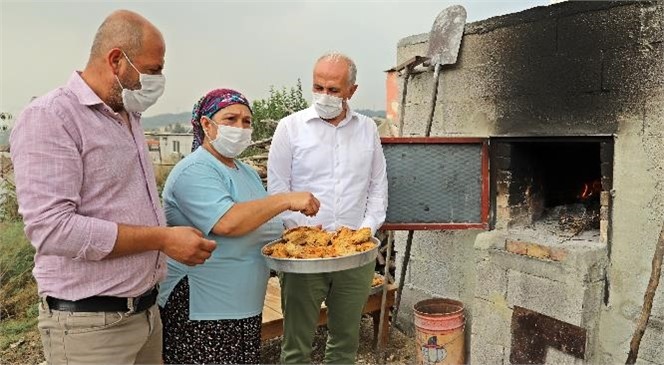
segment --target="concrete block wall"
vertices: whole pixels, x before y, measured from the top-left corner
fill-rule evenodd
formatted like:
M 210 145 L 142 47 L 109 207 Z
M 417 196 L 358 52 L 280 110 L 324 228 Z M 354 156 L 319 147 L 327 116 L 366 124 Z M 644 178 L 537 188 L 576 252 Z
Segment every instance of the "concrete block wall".
M 661 29 L 657 23 L 661 11 L 659 7 L 644 2 L 621 6 L 613 2 L 571 2 L 547 7 L 536 8 L 523 12 L 467 25 L 457 64 L 443 67 L 433 128 L 436 135 L 515 135 L 535 132 L 546 136 L 564 128 L 571 134 L 599 133 L 612 134 L 618 130 L 618 115 L 642 109 L 643 91 L 661 89 L 664 84 L 664 70 L 659 69 L 662 48 Z M 406 108 L 405 135 L 422 133 L 429 100 L 423 95 L 430 95 L 432 88 L 430 71 L 414 75 L 410 83 Z M 428 33 L 402 39 L 398 45 L 397 64 L 416 54 L 426 52 Z
M 479 137 L 534 135 L 553 136 L 614 135 L 614 151 L 611 225 L 606 242 L 609 264 L 605 274 L 607 285 L 606 301 L 600 303 L 599 336 L 593 345 L 594 364 L 624 363 L 648 281 L 654 248 L 664 219 L 664 100 L 664 7 L 661 2 L 567 2 L 467 24 L 457 64 L 443 67 L 431 136 Z M 497 254 L 487 268 L 476 263 L 474 245 L 478 231 L 454 232 L 415 232 L 413 249 L 398 322 L 406 328 L 410 322 L 412 304 L 427 297 L 448 297 L 465 302 L 470 327 L 467 333 L 476 333 L 477 318 L 487 316 L 510 316 L 510 301 L 520 295 L 515 283 L 527 281 L 534 270 L 545 281 L 561 272 L 555 265 L 542 265 L 534 260 L 519 271 L 509 274 L 496 269 L 498 261 L 510 259 Z M 432 71 L 424 69 L 410 79 L 405 109 L 404 135 L 423 135 L 432 87 Z M 664 364 L 664 290 L 660 284 L 649 326 L 642 342 L 638 362 Z M 396 65 L 413 56 L 426 54 L 428 33 L 403 38 L 397 45 Z M 509 360 L 509 344 L 489 342 L 496 351 L 473 355 L 472 362 L 493 364 L 495 359 Z M 501 300 L 475 300 L 475 283 L 478 276 L 485 282 L 486 275 L 499 278 L 495 285 L 478 289 L 478 293 L 506 291 Z M 401 265 L 406 233 L 397 232 L 397 273 Z M 571 311 L 569 320 L 590 321 L 582 313 Z M 467 338 L 469 348 L 478 338 Z M 587 287 L 588 293 L 600 289 Z
M 475 275 L 473 266 L 466 263 L 473 260 L 473 243 L 479 230 L 468 230 L 457 232 L 433 231 L 415 231 L 411 252 L 409 265 L 405 278 L 404 286 L 411 293 L 404 292 L 400 309 L 404 316 L 399 318 L 399 323 L 404 329 L 412 330 L 412 308 L 417 301 L 433 297 L 441 297 L 450 298 L 462 301 L 466 305 L 472 301 L 473 291 L 467 289 L 474 287 Z M 395 232 L 395 249 L 398 253 L 396 257 L 397 271 L 397 281 L 403 264 L 405 245 L 407 236 L 407 232 Z M 412 300 L 409 296 L 416 298 Z
M 555 246 L 557 250 L 565 251 L 565 255 L 556 260 L 511 252 L 505 248 L 510 236 L 506 231 L 491 231 L 478 235 L 475 245 L 475 266 L 477 270 L 477 279 L 472 307 L 474 312 L 473 317 L 471 359 L 489 358 L 495 354 L 496 346 L 500 346 L 501 360 L 497 363 L 508 363 L 512 336 L 511 328 L 513 308 L 517 305 L 570 324 L 585 328 L 587 332 L 587 342 L 586 361 L 591 362 L 597 355 L 595 348 L 599 338 L 598 328 L 603 297 L 605 270 L 608 263 L 606 247 L 598 242 L 594 243 L 579 244 L 572 242 Z M 547 363 L 557 363 L 547 357 Z M 560 353 L 558 357 L 567 355 Z

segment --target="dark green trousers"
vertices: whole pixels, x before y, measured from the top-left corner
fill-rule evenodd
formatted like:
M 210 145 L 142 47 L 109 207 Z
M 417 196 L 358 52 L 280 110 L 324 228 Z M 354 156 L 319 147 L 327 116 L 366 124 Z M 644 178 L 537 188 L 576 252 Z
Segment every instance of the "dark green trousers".
M 359 332 L 362 310 L 367 300 L 373 276 L 375 264 L 371 263 L 358 268 L 329 273 L 313 274 L 280 273 L 282 307 L 284 316 L 284 334 L 281 351 L 281 364 L 298 364 L 311 363 L 312 342 L 317 326 L 321 304 L 326 301 L 328 317 L 328 338 L 326 346 L 324 363 L 329 364 L 354 364 L 359 344 Z

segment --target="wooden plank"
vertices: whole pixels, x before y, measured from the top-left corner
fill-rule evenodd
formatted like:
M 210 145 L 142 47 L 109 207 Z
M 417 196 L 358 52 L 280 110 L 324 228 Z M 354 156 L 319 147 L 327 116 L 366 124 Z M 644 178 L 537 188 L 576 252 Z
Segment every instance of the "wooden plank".
M 386 72 L 400 71 L 401 70 L 407 67 L 413 68 L 414 67 L 430 59 L 428 58 L 430 57 L 420 56 L 415 56 L 411 58 L 392 68 L 385 71 Z
M 268 323 L 274 321 L 279 321 L 283 319 L 283 316 L 281 312 L 274 311 L 274 310 L 270 308 L 264 307 L 262 315 L 262 322 L 263 324 Z
M 281 301 L 279 287 L 275 288 L 269 284 L 266 294 L 264 305 L 264 310 L 268 309 L 277 313 L 281 315 L 282 311 L 281 306 Z
M 261 330 L 261 339 L 264 340 L 275 338 L 281 336 L 283 333 L 283 320 L 278 320 L 267 323 L 263 322 Z

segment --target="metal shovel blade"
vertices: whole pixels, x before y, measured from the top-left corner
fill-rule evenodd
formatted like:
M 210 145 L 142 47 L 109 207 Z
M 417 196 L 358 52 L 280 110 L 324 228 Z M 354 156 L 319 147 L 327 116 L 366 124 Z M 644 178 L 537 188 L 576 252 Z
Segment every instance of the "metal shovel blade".
M 443 10 L 437 17 L 434 22 L 430 33 L 429 46 L 427 53 L 431 65 L 438 65 L 452 64 L 456 63 L 461 40 L 463 35 L 467 14 L 465 8 L 460 5 L 454 5 Z

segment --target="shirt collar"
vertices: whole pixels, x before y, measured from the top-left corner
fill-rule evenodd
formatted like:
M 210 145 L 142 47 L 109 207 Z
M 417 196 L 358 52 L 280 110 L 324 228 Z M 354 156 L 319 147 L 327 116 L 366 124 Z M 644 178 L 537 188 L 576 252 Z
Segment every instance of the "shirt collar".
M 105 103 L 99 98 L 99 97 L 82 78 L 79 71 L 74 71 L 67 83 L 67 87 L 72 91 L 82 105 L 91 106 Z
M 320 118 L 315 110 L 315 108 L 313 105 L 308 108 L 304 110 L 304 117 L 306 123 L 313 120 L 320 120 L 326 122 Z M 357 114 L 349 106 L 348 111 L 345 118 L 336 126 L 341 127 L 347 124 L 351 121 L 354 116 L 355 118 Z
M 67 87 L 72 91 L 82 105 L 91 106 L 96 106 L 107 105 L 100 98 L 90 87 L 82 78 L 79 71 L 74 71 L 71 76 L 67 83 Z M 141 113 L 135 112 L 129 112 L 130 117 L 134 118 L 138 120 L 141 116 Z

